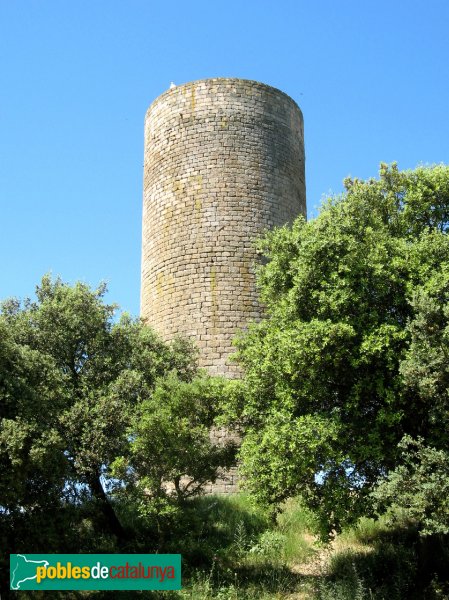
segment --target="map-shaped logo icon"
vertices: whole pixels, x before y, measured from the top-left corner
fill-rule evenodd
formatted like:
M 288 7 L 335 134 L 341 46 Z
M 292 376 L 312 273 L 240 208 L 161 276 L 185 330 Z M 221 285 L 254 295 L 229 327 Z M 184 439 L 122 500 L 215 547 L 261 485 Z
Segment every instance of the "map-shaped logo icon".
M 15 555 L 11 555 L 10 586 L 12 590 L 20 590 L 23 583 L 30 580 L 36 579 L 37 575 L 36 570 L 38 566 L 48 567 L 49 563 L 48 561 L 44 560 L 37 561 L 28 559 L 25 555 L 19 554 Z

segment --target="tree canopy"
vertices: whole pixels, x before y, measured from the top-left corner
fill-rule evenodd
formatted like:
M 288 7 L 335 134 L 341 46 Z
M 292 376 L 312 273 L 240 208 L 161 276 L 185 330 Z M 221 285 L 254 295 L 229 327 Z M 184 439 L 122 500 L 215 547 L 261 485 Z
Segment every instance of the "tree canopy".
M 232 461 L 232 449 L 215 447 L 208 435 L 216 413 L 214 395 L 222 384 L 198 375 L 195 350 L 188 342 L 179 339 L 168 345 L 139 320 L 125 315 L 115 318 L 116 306 L 104 302 L 105 286 L 92 290 L 82 282 L 72 286 L 46 276 L 37 288 L 35 301 L 8 300 L 1 306 L 0 325 L 0 538 L 5 552 L 67 551 L 98 550 L 108 551 L 127 546 L 130 534 L 123 506 L 125 494 L 128 513 L 139 512 L 133 493 L 137 481 L 146 491 L 138 497 L 143 516 L 154 503 L 155 496 L 163 497 L 166 504 L 178 502 L 184 498 L 179 483 L 182 477 L 191 478 L 189 493 L 198 493 L 205 482 L 217 477 L 218 468 Z M 123 479 L 117 481 L 116 462 L 121 461 Z M 177 485 L 177 495 L 163 491 Z
M 291 227 L 285 226 L 270 233 L 260 242 L 259 249 L 267 258 L 267 264 L 260 268 L 258 279 L 261 298 L 266 307 L 266 317 L 239 338 L 237 355 L 246 372 L 241 395 L 235 394 L 228 410 L 246 429 L 241 451 L 242 471 L 250 488 L 261 502 L 273 505 L 298 492 L 307 496 L 311 504 L 323 512 L 330 529 L 361 513 L 378 478 L 395 467 L 401 453 L 397 446 L 404 435 L 418 436 L 439 449 L 447 445 L 448 408 L 447 311 L 449 296 L 449 170 L 448 166 L 420 167 L 413 171 L 400 172 L 396 165 L 381 165 L 379 180 L 346 179 L 344 195 L 328 199 L 317 218 L 309 222 L 300 217 Z

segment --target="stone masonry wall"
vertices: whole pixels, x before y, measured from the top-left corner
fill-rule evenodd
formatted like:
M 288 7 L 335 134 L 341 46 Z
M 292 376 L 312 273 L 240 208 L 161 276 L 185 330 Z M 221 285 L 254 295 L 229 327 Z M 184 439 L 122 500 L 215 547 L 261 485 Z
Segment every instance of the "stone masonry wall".
M 255 283 L 254 268 L 256 258 L 253 242 L 265 229 L 291 221 L 306 210 L 304 164 L 303 123 L 301 111 L 293 100 L 281 91 L 257 82 L 238 79 L 208 79 L 182 85 L 167 91 L 155 100 L 148 110 L 145 121 L 145 146 L 141 314 L 167 341 L 180 334 L 193 338 L 200 349 L 200 365 L 211 373 L 234 377 L 239 375 L 238 367 L 228 361 L 233 351 L 232 338 L 251 320 L 258 320 L 261 315 Z
M 302 113 L 294 101 L 281 91 L 257 82 L 237 79 L 209 79 L 186 84 L 167 91 L 154 101 L 148 110 L 145 121 L 145 144 L 141 316 L 168 341 L 179 334 L 193 338 L 200 351 L 200 366 L 212 373 L 238 378 L 240 369 L 228 359 L 233 352 L 232 339 L 249 321 L 261 319 L 262 309 L 258 302 L 254 269 L 257 257 L 252 242 L 266 229 L 292 221 L 297 215 L 306 212 Z M 238 479 L 237 469 L 231 469 L 206 488 L 206 493 L 227 493 L 236 491 Z M 226 430 L 216 429 L 210 433 L 216 443 L 222 443 L 230 436 Z

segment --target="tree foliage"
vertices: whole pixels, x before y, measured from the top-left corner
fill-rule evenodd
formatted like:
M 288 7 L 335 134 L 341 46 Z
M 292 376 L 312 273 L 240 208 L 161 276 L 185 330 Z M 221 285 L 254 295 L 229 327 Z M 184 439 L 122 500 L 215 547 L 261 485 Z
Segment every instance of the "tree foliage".
M 196 479 L 198 492 L 207 477 L 213 478 L 220 463 L 228 460 L 223 451 L 206 442 L 205 432 L 213 420 L 212 387 L 205 383 L 194 383 L 197 372 L 195 350 L 182 339 L 166 345 L 150 328 L 126 315 L 115 320 L 116 306 L 104 302 L 105 286 L 92 290 L 82 282 L 72 286 L 46 276 L 36 290 L 36 302 L 9 300 L 3 304 L 0 319 L 0 533 L 4 551 L 81 551 L 80 539 L 87 548 L 110 550 L 130 543 L 130 532 L 120 515 L 110 466 L 121 457 L 132 457 L 132 467 L 137 477 L 152 477 L 156 471 L 160 479 L 167 480 L 181 472 Z M 150 493 L 140 500 L 150 505 L 155 487 L 150 485 Z M 180 448 L 189 459 L 182 465 L 176 455 Z M 177 390 L 190 390 L 173 398 L 169 395 Z M 182 399 L 189 410 L 183 415 Z
M 120 495 L 127 502 L 133 505 L 144 520 L 150 518 L 156 521 L 161 529 L 161 521 L 184 506 L 185 500 L 198 494 L 207 482 L 214 482 L 223 469 L 232 466 L 235 461 L 235 444 L 231 439 L 222 444 L 216 444 L 210 434 L 218 413 L 218 407 L 226 385 L 223 379 L 201 375 L 188 382 L 182 381 L 173 373 L 166 377 L 159 379 L 153 393 L 145 398 L 132 417 L 128 432 L 130 441 L 126 453 L 115 460 L 111 470 L 124 487 L 120 487 Z
M 421 535 L 426 536 L 449 533 L 449 452 L 444 450 L 438 450 L 433 447 L 424 445 L 422 437 L 414 440 L 409 436 L 404 436 L 399 445 L 401 452 L 401 461 L 395 469 L 388 473 L 387 477 L 383 478 L 373 493 L 375 499 L 380 510 L 385 506 L 393 509 L 393 519 L 396 511 L 400 509 L 402 516 L 406 516 L 411 522 L 416 524 Z
M 405 433 L 445 445 L 448 408 L 447 387 L 447 350 L 438 345 L 447 330 L 430 328 L 426 320 L 439 319 L 440 325 L 447 308 L 449 289 L 449 167 L 439 166 L 401 172 L 394 166 L 381 165 L 379 180 L 346 179 L 346 194 L 328 200 L 317 218 L 307 223 L 301 217 L 291 226 L 272 231 L 260 242 L 259 249 L 269 260 L 260 270 L 258 281 L 267 316 L 238 339 L 238 357 L 246 372 L 242 395 L 236 395 L 228 410 L 244 425 L 246 433 L 241 450 L 244 474 L 250 488 L 263 503 L 274 504 L 300 491 L 325 515 L 329 527 L 335 527 L 361 510 L 378 476 L 395 467 L 399 456 L 397 445 Z

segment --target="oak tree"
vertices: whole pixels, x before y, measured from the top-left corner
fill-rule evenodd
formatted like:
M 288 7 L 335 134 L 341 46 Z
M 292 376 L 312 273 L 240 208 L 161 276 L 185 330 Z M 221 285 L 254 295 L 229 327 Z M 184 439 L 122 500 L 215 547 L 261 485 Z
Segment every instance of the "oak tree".
M 400 456 L 399 442 L 405 434 L 431 441 L 438 447 L 447 443 L 447 354 L 432 343 L 430 329 L 427 341 L 419 342 L 415 328 L 424 326 L 426 317 L 419 305 L 428 300 L 430 309 L 444 312 L 449 296 L 449 168 L 444 165 L 400 172 L 396 165 L 381 165 L 379 180 L 346 179 L 344 195 L 328 199 L 317 218 L 308 222 L 299 217 L 293 225 L 274 230 L 260 242 L 259 249 L 267 258 L 267 264 L 260 268 L 258 284 L 267 315 L 238 339 L 238 357 L 246 373 L 241 394 L 234 394 L 226 410 L 246 429 L 241 451 L 242 471 L 249 487 L 265 504 L 274 505 L 300 491 L 325 517 L 329 530 L 358 515 L 364 509 L 378 477 L 396 466 Z

